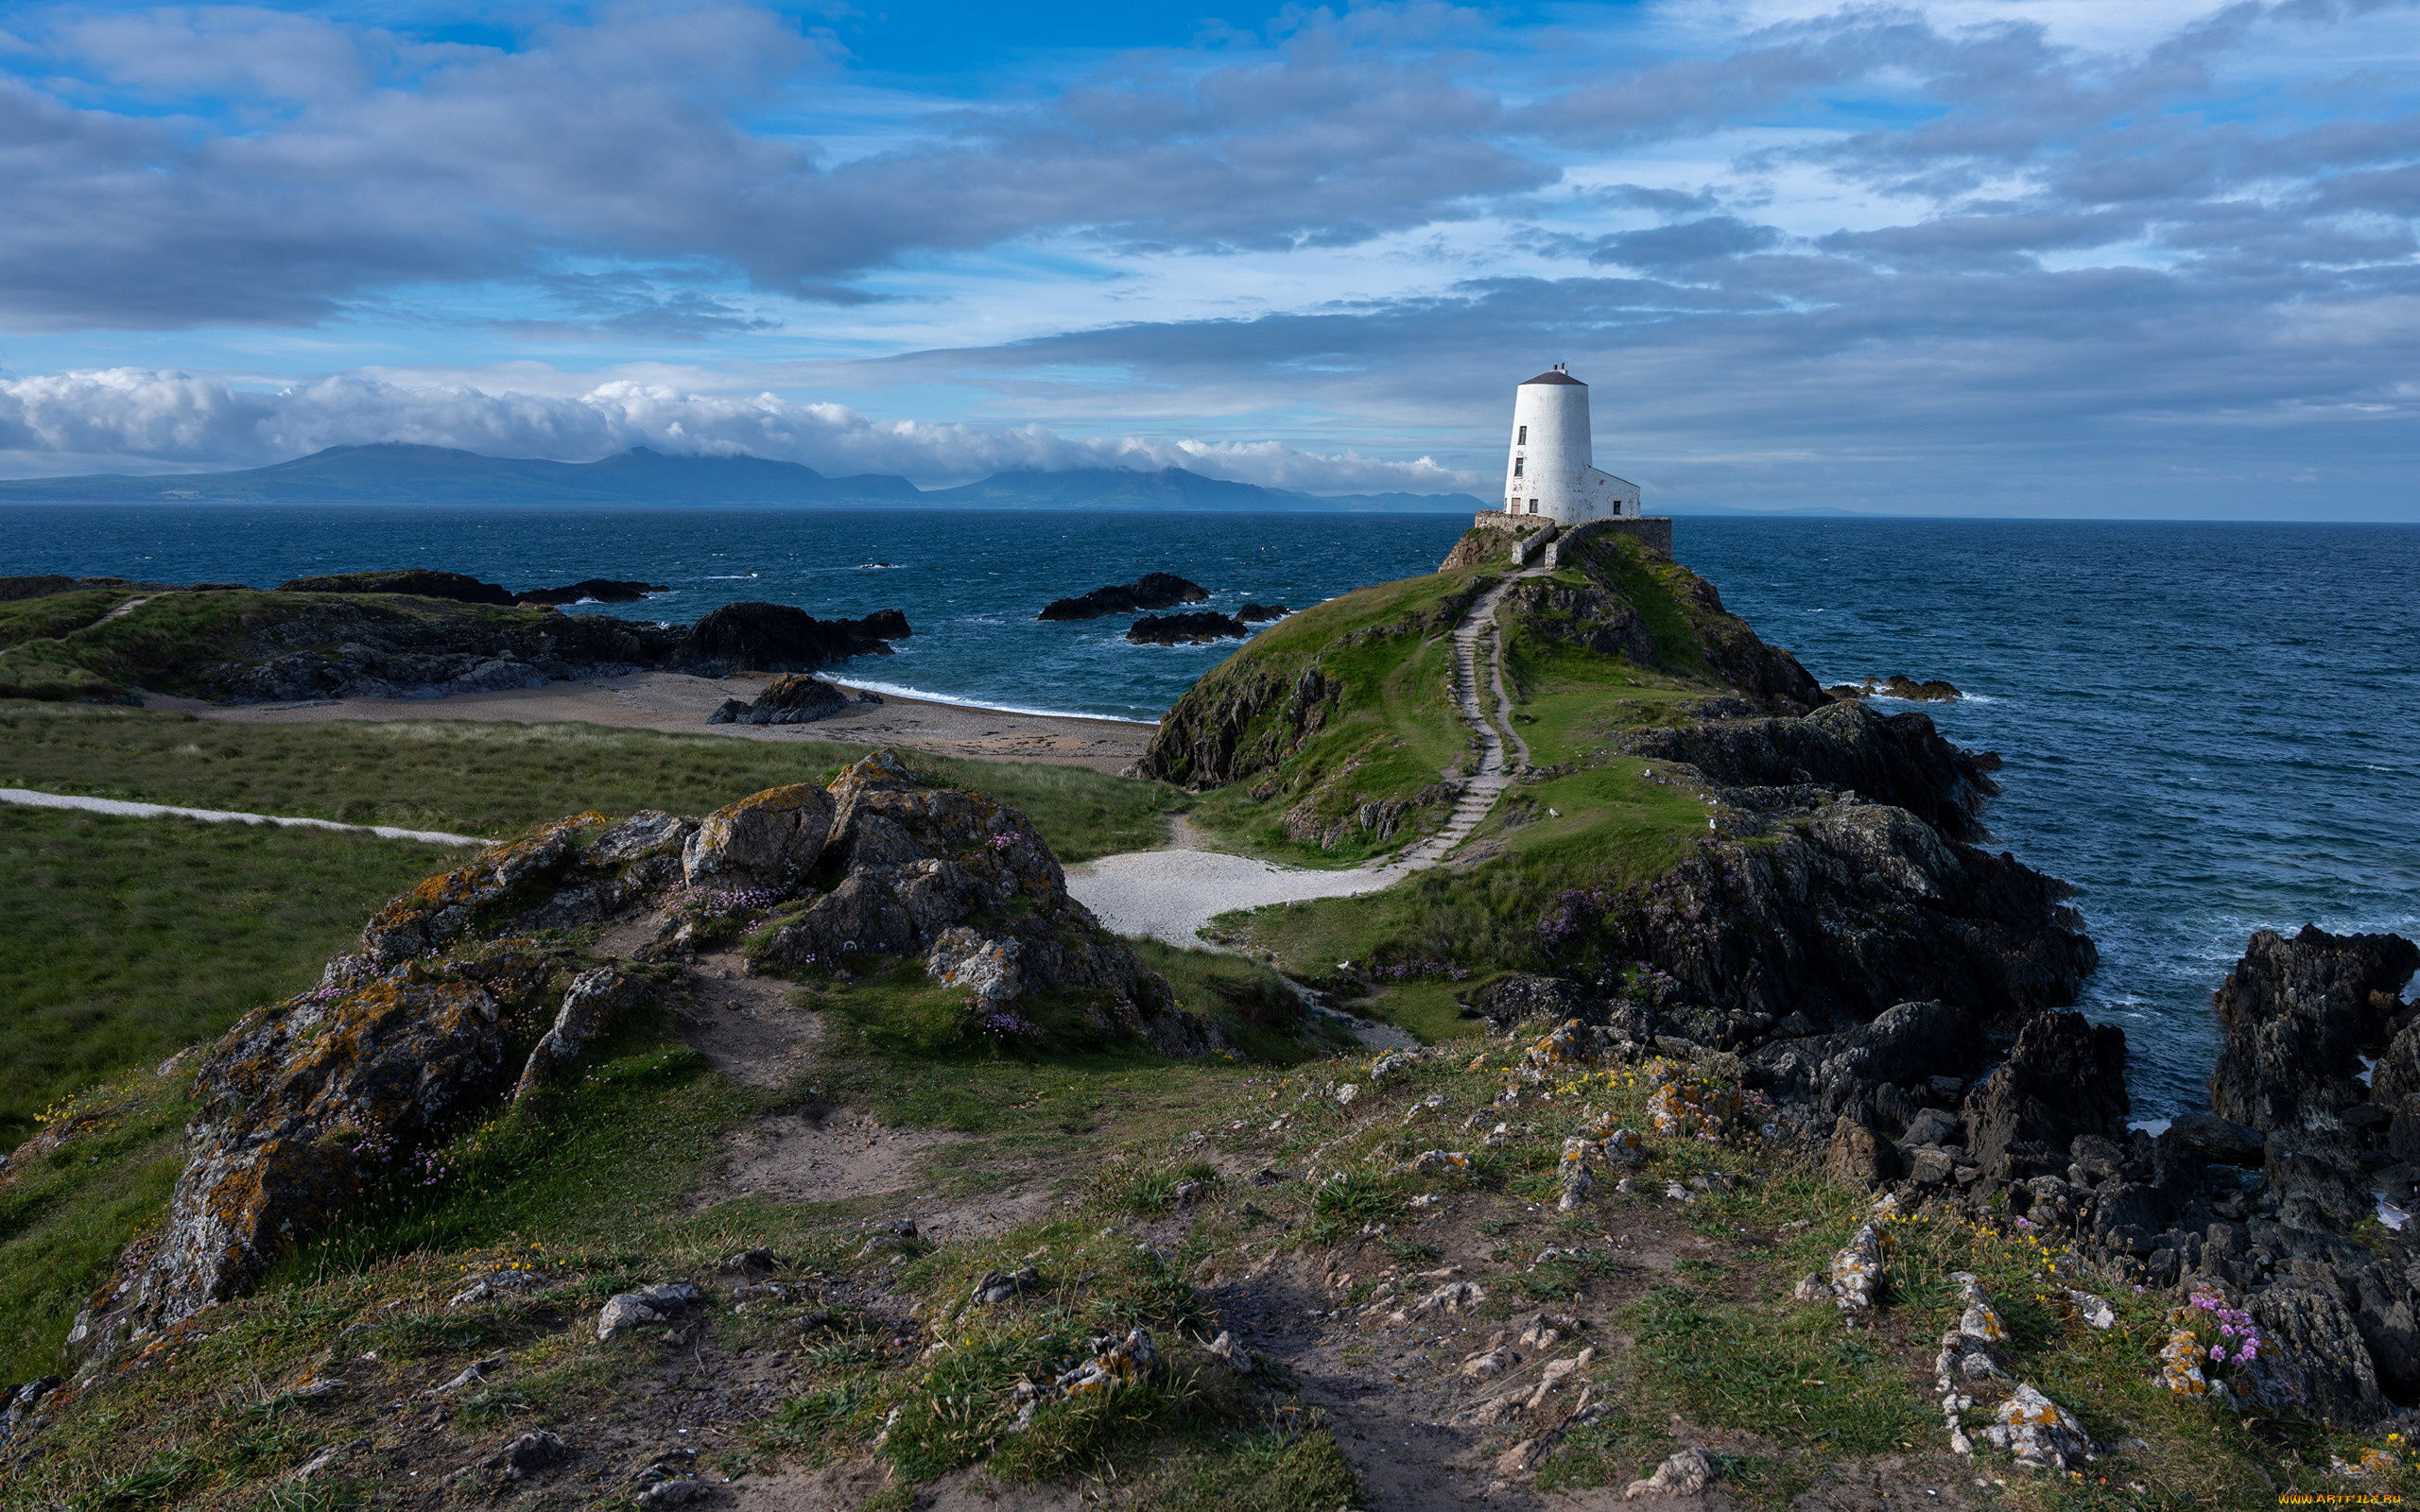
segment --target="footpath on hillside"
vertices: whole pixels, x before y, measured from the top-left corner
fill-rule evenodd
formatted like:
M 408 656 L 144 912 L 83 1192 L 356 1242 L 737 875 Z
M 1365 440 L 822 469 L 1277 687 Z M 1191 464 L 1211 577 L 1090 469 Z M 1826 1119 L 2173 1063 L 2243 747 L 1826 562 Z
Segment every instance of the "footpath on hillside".
M 1218 914 L 1287 902 L 1375 892 L 1443 862 L 1477 830 L 1517 774 L 1529 765 L 1530 751 L 1513 729 L 1495 616 L 1505 593 L 1514 581 L 1545 570 L 1532 566 L 1514 573 L 1478 596 L 1454 628 L 1456 707 L 1473 734 L 1478 754 L 1476 771 L 1461 781 L 1456 803 L 1441 829 L 1392 860 L 1337 871 L 1300 868 L 1185 845 L 1186 831 L 1171 848 L 1110 855 L 1065 868 L 1069 891 L 1114 932 L 1197 949 L 1206 944 L 1200 933 Z M 1493 718 L 1483 703 L 1482 687 L 1493 707 Z

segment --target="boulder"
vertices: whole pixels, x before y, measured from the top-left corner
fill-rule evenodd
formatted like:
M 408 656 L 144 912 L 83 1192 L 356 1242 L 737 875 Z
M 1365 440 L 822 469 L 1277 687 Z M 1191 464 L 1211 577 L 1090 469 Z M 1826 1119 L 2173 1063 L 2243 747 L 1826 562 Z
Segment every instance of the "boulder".
M 2243 1167 L 2257 1167 L 2263 1160 L 2264 1138 L 2257 1130 L 2208 1113 L 2190 1112 L 2174 1115 L 2164 1137 L 2195 1151 L 2208 1161 Z
M 2126 1052 L 2122 1029 L 2093 1024 L 2072 1010 L 2040 1013 L 2024 1025 L 2007 1059 L 1969 1094 L 1965 1109 L 1974 1156 L 1993 1178 L 2009 1181 L 2038 1171 L 2065 1171 L 2078 1134 L 2122 1138 L 2129 1106 L 2124 1078 Z
M 1169 608 L 1181 603 L 1201 602 L 1209 598 L 1208 591 L 1171 573 L 1152 572 L 1128 584 L 1104 586 L 1079 596 L 1054 600 L 1037 614 L 1038 621 L 1082 621 L 1115 614 Z
M 798 783 L 759 792 L 709 815 L 686 842 L 683 856 L 683 878 L 692 887 L 740 890 L 789 890 L 814 869 L 834 832 L 835 804 L 830 793 L 811 783 Z
M 1897 1177 L 1897 1160 L 1887 1145 L 1870 1127 L 1842 1116 L 1837 1122 L 1825 1157 L 1825 1173 L 1839 1183 L 1861 1189 L 1870 1188 Z
M 753 700 L 728 699 L 708 717 L 709 724 L 786 725 L 817 722 L 845 712 L 856 700 L 836 685 L 808 674 L 785 674 L 766 684 Z M 863 695 L 861 699 L 878 702 L 872 695 Z
M 529 1054 L 510 1096 L 518 1103 L 567 1071 L 586 1046 L 610 1029 L 618 1014 L 650 996 L 648 984 L 615 968 L 600 967 L 578 974 L 568 986 L 551 1025 Z
M 2396 993 L 2420 967 L 2420 945 L 2386 934 L 2334 936 L 2311 926 L 2290 939 L 2266 929 L 2254 935 L 2242 958 L 2213 997 L 2224 1042 L 2210 1084 L 2213 1112 L 2264 1133 L 2340 1134 L 2343 1111 L 2370 1100 L 2371 1091 L 2361 1083 L 2362 1057 L 2387 1051 L 2390 1027 L 2403 1005 Z
M 1170 645 L 1184 644 L 1208 644 L 1223 638 L 1247 638 L 1253 633 L 1249 627 L 1237 619 L 1213 610 L 1165 615 L 1144 615 L 1132 624 L 1124 636 L 1131 644 Z
M 1237 610 L 1236 618 L 1248 625 L 1274 621 L 1286 617 L 1293 612 L 1288 607 L 1282 604 L 1263 605 L 1253 602 L 1248 602 Z
M 2391 1410 L 2380 1389 L 2375 1364 L 2352 1313 L 2325 1290 L 2310 1285 L 2279 1283 L 2252 1296 L 2246 1306 L 2262 1332 L 2262 1351 L 2244 1378 L 2244 1391 L 2254 1405 L 2272 1413 L 2296 1412 L 2342 1427 L 2362 1428 Z
M 793 607 L 752 601 L 724 605 L 700 619 L 666 658 L 669 669 L 720 677 L 736 671 L 807 672 L 862 654 L 889 654 L 889 642 L 912 633 L 899 610 L 884 610 L 858 620 L 821 621 Z
M 1577 983 L 1564 978 L 1513 971 L 1492 982 L 1473 995 L 1470 1005 L 1481 1016 L 1500 1024 L 1545 1017 L 1561 1022 L 1575 1018 L 1593 1022 L 1602 1018 L 1603 1005 Z
M 380 978 L 324 1003 L 308 995 L 251 1013 L 221 1040 L 196 1074 L 189 1160 L 170 1197 L 165 1227 L 151 1259 L 125 1297 L 137 1323 L 156 1330 L 241 1292 L 293 1245 L 316 1230 L 356 1192 L 366 1173 L 406 1152 L 412 1138 L 435 1127 L 475 1093 L 493 1097 L 506 1044 L 497 1004 L 484 988 L 464 982 Z

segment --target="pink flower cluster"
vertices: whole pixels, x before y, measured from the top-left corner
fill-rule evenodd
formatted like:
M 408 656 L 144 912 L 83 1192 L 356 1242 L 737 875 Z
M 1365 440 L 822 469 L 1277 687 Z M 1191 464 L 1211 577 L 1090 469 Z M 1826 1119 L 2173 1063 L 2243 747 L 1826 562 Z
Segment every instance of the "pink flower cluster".
M 2205 1291 L 2195 1291 L 2189 1298 L 2189 1306 L 2209 1314 L 2218 1329 L 2220 1340 L 2207 1348 L 2211 1362 L 2240 1366 L 2250 1364 L 2259 1357 L 2262 1342 L 2259 1330 L 2247 1312 L 2224 1306 L 2215 1294 Z

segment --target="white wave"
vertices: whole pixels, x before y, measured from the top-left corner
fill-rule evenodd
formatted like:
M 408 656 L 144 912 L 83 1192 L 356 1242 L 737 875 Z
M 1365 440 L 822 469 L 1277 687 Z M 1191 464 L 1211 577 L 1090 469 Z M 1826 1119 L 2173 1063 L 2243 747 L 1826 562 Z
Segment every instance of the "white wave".
M 2392 1202 L 2381 1191 L 2377 1196 L 2377 1215 L 2380 1223 L 2390 1229 L 2401 1230 L 2409 1221 L 2410 1214 Z
M 2169 1117 L 2129 1122 L 2127 1126 L 2131 1129 L 2142 1130 L 2155 1138 L 2167 1132 L 2172 1121 Z
M 721 580 L 749 580 L 760 577 L 762 574 L 754 573 L 739 575 L 710 575 L 705 580 L 713 581 Z
M 1157 720 L 1142 720 L 1086 712 L 1028 707 L 982 701 L 926 691 L 908 686 L 853 679 L 840 684 L 847 687 L 871 691 L 883 695 L 977 710 L 1044 717 L 1077 718 L 1156 727 Z

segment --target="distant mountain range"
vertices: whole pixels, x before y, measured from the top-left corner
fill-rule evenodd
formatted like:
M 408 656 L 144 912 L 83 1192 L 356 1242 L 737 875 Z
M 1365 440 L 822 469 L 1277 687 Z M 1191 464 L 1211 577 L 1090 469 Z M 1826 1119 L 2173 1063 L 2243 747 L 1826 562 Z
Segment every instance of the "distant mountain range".
M 103 474 L 0 482 L 0 502 L 211 502 L 269 504 L 351 503 L 544 505 L 907 505 L 945 507 L 1468 512 L 1483 507 L 1472 495 L 1392 493 L 1321 496 L 1211 478 L 1182 469 L 1011 472 L 960 487 L 924 491 L 900 475 L 873 474 L 830 477 L 804 465 L 752 457 L 674 456 L 641 448 L 588 464 L 497 457 L 441 447 L 383 443 L 332 448 L 290 461 L 243 471 L 156 476 Z

